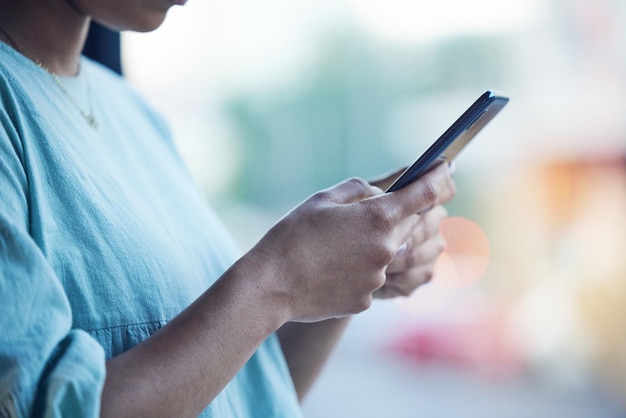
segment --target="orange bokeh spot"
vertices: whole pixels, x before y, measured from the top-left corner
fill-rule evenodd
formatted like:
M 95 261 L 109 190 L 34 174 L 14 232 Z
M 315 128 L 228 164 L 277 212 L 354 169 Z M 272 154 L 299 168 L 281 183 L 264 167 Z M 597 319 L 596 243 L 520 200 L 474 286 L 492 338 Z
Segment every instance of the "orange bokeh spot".
M 446 249 L 438 258 L 435 265 L 434 276 L 430 282 L 421 286 L 408 298 L 396 298 L 396 303 L 403 311 L 415 315 L 427 315 L 436 313 L 444 309 L 452 298 L 456 289 L 466 287 L 474 283 L 483 276 L 488 266 L 490 255 L 490 248 L 486 236 L 480 227 L 472 221 L 458 217 L 451 217 L 443 221 L 440 230 L 446 241 Z
M 464 218 L 458 217 L 451 217 L 444 220 L 441 225 L 440 230 L 446 242 L 446 248 L 444 253 L 441 257 L 445 255 L 450 259 L 454 267 L 456 274 L 453 280 L 446 278 L 442 281 L 442 285 L 457 287 L 466 287 L 472 284 L 481 278 L 485 273 L 489 263 L 490 253 L 490 248 L 488 240 L 480 226 L 473 222 Z M 437 280 L 437 271 L 436 269 L 434 279 Z

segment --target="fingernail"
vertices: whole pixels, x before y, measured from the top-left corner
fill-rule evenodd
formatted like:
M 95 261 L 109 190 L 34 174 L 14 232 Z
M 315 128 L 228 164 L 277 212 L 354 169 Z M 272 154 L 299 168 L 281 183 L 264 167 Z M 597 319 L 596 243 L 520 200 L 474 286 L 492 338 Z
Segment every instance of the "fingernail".
M 456 170 L 456 165 L 454 161 L 450 161 L 448 164 L 451 175 L 455 175 L 454 174 Z
M 403 255 L 407 252 L 408 246 L 408 244 L 407 243 L 403 243 L 400 247 L 399 246 L 396 253 L 396 257 L 399 257 Z

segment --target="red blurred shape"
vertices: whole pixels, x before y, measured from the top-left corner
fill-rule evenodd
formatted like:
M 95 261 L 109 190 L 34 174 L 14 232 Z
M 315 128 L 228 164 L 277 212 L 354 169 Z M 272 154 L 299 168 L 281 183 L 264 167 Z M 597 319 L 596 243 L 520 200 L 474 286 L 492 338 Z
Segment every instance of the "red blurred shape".
M 412 362 L 424 365 L 443 365 L 479 374 L 484 377 L 495 378 L 512 377 L 521 373 L 524 368 L 524 362 L 519 349 L 508 336 L 508 324 L 506 311 L 500 310 L 494 310 L 486 314 L 483 306 L 477 306 L 477 310 L 482 313 L 469 319 L 457 318 L 444 318 L 438 321 L 431 321 L 417 325 L 401 334 L 389 347 L 391 351 Z

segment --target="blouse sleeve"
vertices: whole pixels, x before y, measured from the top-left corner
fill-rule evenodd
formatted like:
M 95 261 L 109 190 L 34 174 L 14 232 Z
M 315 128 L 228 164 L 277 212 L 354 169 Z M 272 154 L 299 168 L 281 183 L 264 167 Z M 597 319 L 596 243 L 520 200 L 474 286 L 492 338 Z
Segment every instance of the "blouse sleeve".
M 100 410 L 100 398 L 105 376 L 105 357 L 103 348 L 85 332 L 72 329 L 72 312 L 62 285 L 41 249 L 29 233 L 28 181 L 25 173 L 23 155 L 18 134 L 13 129 L 6 107 L 0 106 L 0 417 L 97 417 Z

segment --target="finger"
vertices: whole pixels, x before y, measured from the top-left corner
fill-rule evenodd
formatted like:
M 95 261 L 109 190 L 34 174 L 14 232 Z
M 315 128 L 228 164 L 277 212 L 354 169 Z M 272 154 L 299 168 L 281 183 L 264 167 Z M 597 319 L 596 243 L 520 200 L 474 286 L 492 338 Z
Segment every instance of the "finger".
M 447 217 L 447 211 L 442 205 L 437 205 L 428 212 L 421 215 L 417 214 L 403 220 L 396 229 L 396 234 L 400 238 L 396 238 L 395 242 L 399 242 L 400 244 L 396 252 L 396 259 L 406 258 L 413 251 L 417 251 L 420 246 L 430 239 L 438 235 L 441 223 Z
M 405 171 L 407 167 L 403 167 L 403 168 L 390 173 L 386 174 L 379 178 L 371 180 L 369 183 L 383 190 L 387 190 L 400 175 Z
M 456 189 L 449 168 L 448 164 L 440 164 L 440 165 L 409 185 L 399 190 L 374 197 L 373 199 L 380 199 L 392 221 L 400 222 L 399 220 L 407 217 L 426 209 L 448 201 L 455 195 Z
M 423 216 L 417 214 L 402 220 L 395 229 L 394 233 L 395 237 L 394 242 L 398 242 L 400 244 L 397 250 L 396 257 L 402 256 L 405 253 L 414 245 L 419 245 L 424 238 L 426 233 L 425 226 L 426 226 L 423 221 Z
M 445 241 L 439 233 L 430 237 L 425 241 L 416 246 L 414 242 L 408 242 L 406 251 L 402 254 L 396 257 L 387 267 L 387 275 L 391 275 L 411 270 L 421 265 L 433 263 L 445 249 Z
M 428 237 L 438 234 L 441 224 L 446 218 L 448 214 L 446 208 L 441 205 L 437 205 L 430 210 L 417 216 L 421 216 L 421 224 L 423 224 L 424 231 L 424 235 Z
M 381 190 L 362 179 L 358 178 L 350 178 L 334 186 L 317 193 L 313 196 L 318 198 L 332 201 L 341 204 L 353 203 L 380 194 Z
M 407 218 L 400 224 L 405 226 L 404 237 L 405 240 L 413 240 L 418 245 L 430 237 L 439 233 L 439 230 L 442 222 L 447 216 L 447 211 L 445 207 L 441 205 L 437 205 L 427 210 Z
M 387 280 L 384 286 L 378 289 L 373 293 L 373 297 L 379 299 L 385 299 L 399 297 L 408 297 L 420 286 L 429 282 L 434 275 L 434 263 L 422 265 L 405 272 L 389 275 Z

